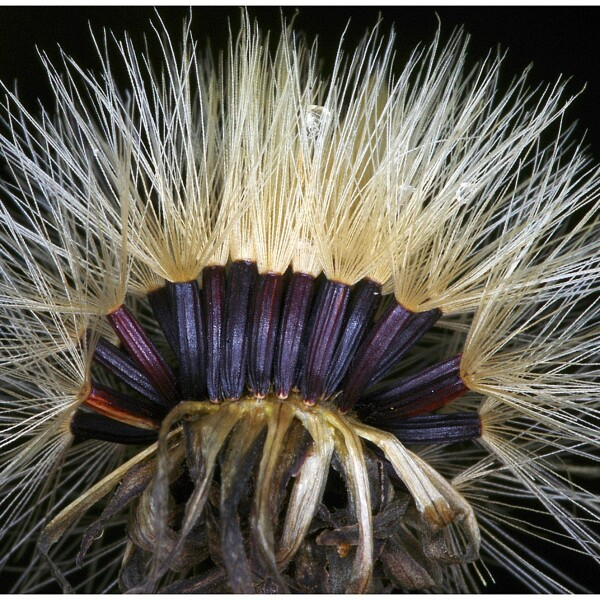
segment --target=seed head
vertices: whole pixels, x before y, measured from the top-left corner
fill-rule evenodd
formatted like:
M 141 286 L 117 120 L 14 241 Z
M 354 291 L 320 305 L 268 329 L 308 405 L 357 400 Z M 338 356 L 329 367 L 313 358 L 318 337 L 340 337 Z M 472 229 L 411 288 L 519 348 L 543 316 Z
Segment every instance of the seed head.
M 0 151 L 9 171 L 0 186 L 4 202 L 0 208 L 0 534 L 5 555 L 0 559 L 13 591 L 45 591 L 53 579 L 66 591 L 191 592 L 292 592 L 478 591 L 506 567 L 534 591 L 580 590 L 576 582 L 527 545 L 525 533 L 599 561 L 599 505 L 587 478 L 599 476 L 599 172 L 561 122 L 568 104 L 563 83 L 531 90 L 524 72 L 504 96 L 497 92 L 502 55 L 467 67 L 467 37 L 460 31 L 415 51 L 404 68 L 394 64 L 394 33 L 384 37 L 377 25 L 349 55 L 340 48 L 332 73 L 320 73 L 317 47 L 297 37 L 286 22 L 275 47 L 244 11 L 240 31 L 219 59 L 199 49 L 185 23 L 180 41 L 159 26 L 160 58 L 139 51 L 129 38 L 99 42 L 100 72 L 85 72 L 67 55 L 58 68 L 42 56 L 56 100 L 56 113 L 33 116 L 6 90 Z M 110 71 L 116 59 L 124 64 L 129 87 L 118 90 Z M 542 524 L 530 523 L 529 514 L 543 514 Z

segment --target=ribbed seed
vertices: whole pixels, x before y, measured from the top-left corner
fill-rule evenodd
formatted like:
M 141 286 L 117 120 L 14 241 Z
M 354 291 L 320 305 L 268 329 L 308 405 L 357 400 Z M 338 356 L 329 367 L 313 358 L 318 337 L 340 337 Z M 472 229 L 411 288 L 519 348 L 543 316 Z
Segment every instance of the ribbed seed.
M 425 415 L 398 421 L 392 424 L 384 419 L 373 424 L 392 433 L 404 444 L 427 444 L 459 442 L 472 440 L 481 437 L 481 420 L 478 413 L 461 412 L 435 415 Z
M 303 368 L 302 386 L 301 391 L 306 402 L 312 404 L 322 397 L 325 391 L 326 380 L 341 331 L 350 294 L 350 287 L 342 283 L 330 281 L 325 281 L 320 288 L 313 308 L 314 320 L 307 347 L 306 359 Z
M 169 295 L 177 333 L 178 343 L 179 375 L 179 387 L 183 399 L 199 400 L 205 396 L 205 381 L 206 359 L 204 325 L 202 317 L 200 297 L 200 290 L 196 280 L 188 282 L 168 284 Z
M 325 390 L 326 396 L 334 393 L 344 378 L 358 347 L 365 335 L 371 320 L 379 304 L 381 296 L 381 286 L 376 282 L 369 280 L 363 280 L 353 287 L 349 306 L 340 337 L 327 376 Z
M 353 407 L 356 402 L 360 397 L 379 368 L 380 363 L 385 359 L 386 355 L 395 352 L 397 343 L 400 339 L 413 313 L 397 303 L 393 303 L 376 323 L 358 349 L 345 384 L 340 402 L 341 410 L 348 410 Z
M 315 283 L 315 279 L 310 275 L 302 273 L 293 273 L 286 290 L 276 348 L 273 373 L 275 393 L 281 398 L 287 398 L 293 385 L 300 352 L 301 341 L 306 329 L 312 301 Z
M 225 315 L 222 359 L 221 363 L 222 375 L 221 380 L 223 397 L 227 399 L 237 399 L 241 397 L 244 391 L 246 370 L 247 365 L 249 306 L 257 273 L 256 264 L 248 261 L 236 261 L 231 265 L 227 283 L 227 289 L 225 301 Z
M 371 414 L 386 415 L 391 419 L 407 418 L 430 412 L 440 408 L 465 393 L 468 389 L 462 380 L 460 374 L 460 368 L 461 354 L 452 358 L 429 367 L 410 377 L 394 380 L 382 386 L 378 386 L 359 400 L 358 412 L 361 417 L 368 420 Z
M 122 343 L 134 360 L 164 398 L 173 404 L 179 401 L 176 378 L 172 370 L 145 332 L 140 324 L 127 308 L 123 305 L 106 317 Z
M 94 362 L 100 365 L 124 383 L 134 390 L 141 394 L 150 401 L 164 407 L 169 408 L 173 405 L 165 400 L 161 394 L 159 394 L 151 381 L 128 355 L 103 338 L 99 338 L 94 351 L 93 358 Z
M 281 274 L 266 273 L 258 277 L 253 301 L 249 331 L 248 378 L 248 384 L 253 393 L 260 397 L 266 396 L 270 389 L 273 360 L 278 329 L 283 287 L 283 278 Z
M 208 396 L 213 403 L 221 399 L 221 375 L 220 371 L 221 365 L 224 308 L 226 285 L 226 277 L 225 266 L 211 266 L 205 268 L 202 273 L 202 303 L 206 326 L 206 381 Z

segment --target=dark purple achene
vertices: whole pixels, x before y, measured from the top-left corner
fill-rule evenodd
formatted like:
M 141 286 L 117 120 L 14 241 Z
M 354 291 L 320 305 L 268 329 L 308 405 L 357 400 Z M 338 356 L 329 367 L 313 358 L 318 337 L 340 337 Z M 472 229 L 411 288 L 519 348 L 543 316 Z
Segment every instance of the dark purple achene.
M 123 304 L 118 309 L 107 315 L 108 321 L 124 346 L 137 364 L 152 382 L 154 386 L 165 399 L 174 404 L 180 399 L 177 387 L 177 380 L 171 368 L 145 332 L 139 322 Z
M 305 331 L 312 301 L 315 284 L 315 280 L 313 276 L 303 273 L 293 273 L 290 278 L 285 295 L 279 331 L 277 340 L 273 371 L 275 393 L 281 398 L 287 398 L 293 385 L 300 353 L 301 344 Z
M 357 407 L 357 411 L 361 419 L 368 421 L 372 415 L 379 415 L 383 418 L 396 419 L 408 418 L 433 411 L 440 408 L 465 393 L 468 389 L 460 376 L 460 362 L 463 355 L 459 354 L 452 358 L 429 367 L 412 376 L 398 379 L 377 386 L 362 397 Z
M 200 298 L 201 294 L 196 280 L 190 282 L 178 283 L 168 283 L 167 287 L 169 291 L 170 301 L 179 343 L 178 351 L 179 373 L 179 387 L 182 398 L 191 400 L 204 397 L 206 384 L 205 377 L 206 370 L 205 349 L 206 344 Z
M 169 402 L 158 392 L 149 378 L 136 364 L 130 357 L 130 356 L 103 338 L 99 338 L 94 351 L 93 358 L 95 362 L 103 367 L 128 386 L 155 404 L 170 409 L 174 404 Z
M 381 297 L 381 285 L 369 279 L 358 282 L 353 288 L 349 307 L 343 325 L 341 336 L 338 342 L 328 373 L 324 391 L 327 396 L 331 395 L 338 389 L 343 378 L 347 371 L 354 356 L 368 329 L 372 325 L 371 320 L 379 304 Z
M 393 433 L 404 444 L 427 444 L 460 442 L 475 439 L 481 436 L 481 420 L 477 412 L 457 412 L 448 414 L 423 415 L 407 419 L 399 420 L 393 424 L 387 421 L 381 423 L 380 428 Z M 374 422 L 373 426 L 378 426 L 378 422 Z
M 244 391 L 247 361 L 248 339 L 248 323 L 257 272 L 256 264 L 248 261 L 236 261 L 231 264 L 226 289 L 224 331 L 222 346 L 222 369 L 221 374 L 222 394 L 225 399 L 236 399 L 241 397 Z
M 221 374 L 222 336 L 225 294 L 226 288 L 226 271 L 224 266 L 209 266 L 202 271 L 202 304 L 206 322 L 206 338 L 207 342 L 206 365 L 206 380 L 208 396 L 213 403 L 221 399 Z
M 283 289 L 283 278 L 281 274 L 267 273 L 258 277 L 255 295 L 252 309 L 248 340 L 249 344 L 248 361 L 248 386 L 255 395 L 262 397 L 267 395 L 271 386 L 271 380 L 273 360 L 278 331 L 279 318 Z
M 325 385 L 331 366 L 337 343 L 340 336 L 350 295 L 350 286 L 338 282 L 326 280 L 318 291 L 313 308 L 314 319 L 309 334 L 305 362 L 304 360 L 301 393 L 307 403 L 313 404 L 325 395 Z

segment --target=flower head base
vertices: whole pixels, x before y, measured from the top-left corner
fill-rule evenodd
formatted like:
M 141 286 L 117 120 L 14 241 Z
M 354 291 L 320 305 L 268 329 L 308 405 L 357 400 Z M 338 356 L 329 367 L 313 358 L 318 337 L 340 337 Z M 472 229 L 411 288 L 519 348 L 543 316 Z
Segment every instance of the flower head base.
M 479 533 L 473 513 L 467 502 L 432 469 L 428 469 L 392 435 L 346 419 L 330 407 L 309 407 L 295 396 L 285 401 L 271 396 L 262 400 L 251 398 L 219 405 L 190 402 L 180 403 L 166 419 L 158 450 L 158 459 L 132 467 L 102 518 L 84 533 L 80 560 L 109 517 L 138 495 L 129 532 L 129 560 L 122 565 L 120 578 L 131 591 L 150 591 L 167 571 L 190 571 L 198 574 L 166 587 L 163 591 L 221 589 L 248 593 L 263 589 L 330 592 L 378 590 L 401 581 L 405 589 L 418 589 L 442 583 L 436 552 L 447 563 L 467 563 L 478 557 Z M 422 501 L 418 511 L 410 510 L 410 496 L 394 487 L 382 469 L 383 461 L 361 443 L 361 439 L 373 442 Z M 324 513 L 327 481 L 333 457 L 348 491 L 347 505 Z M 41 537 L 42 549 L 63 519 L 76 515 L 70 508 Z M 371 582 L 376 555 L 387 574 Z M 185 422 L 173 437 L 168 435 L 168 425 L 183 417 Z M 221 543 L 216 557 L 207 541 L 217 534 Z M 451 532 L 457 527 L 467 548 L 458 548 Z M 207 569 L 209 554 L 221 566 Z M 147 576 L 140 576 L 140 565 L 150 564 Z M 406 536 L 416 537 L 415 549 L 406 543 Z M 190 477 L 195 484 L 191 493 L 185 489 Z M 185 500 L 174 512 L 173 503 L 183 496 Z M 275 531 L 273 516 L 280 514 L 281 521 Z M 211 523 L 210 515 L 218 515 L 218 525 Z M 372 504 L 378 490 L 385 492 Z M 207 570 L 218 579 L 218 584 L 207 575 Z M 298 560 L 304 569 L 300 578 Z
M 332 75 L 324 80 L 317 70 L 317 49 L 297 40 L 287 26 L 274 54 L 266 52 L 267 41 L 246 17 L 225 61 L 201 55 L 185 26 L 183 50 L 176 53 L 168 36 L 161 36 L 161 69 L 147 56 L 140 58 L 129 40 L 117 44 L 131 81 L 127 95 L 116 90 L 104 51 L 101 77 L 86 73 L 65 56 L 63 77 L 45 60 L 58 103 L 58 116 L 35 119 L 9 93 L 1 149 L 12 175 L 1 187 L 8 203 L 0 209 L 0 358 L 2 439 L 0 533 L 21 553 L 32 540 L 65 590 L 78 578 L 89 591 L 257 591 L 353 592 L 393 590 L 473 591 L 485 582 L 482 560 L 517 565 L 532 589 L 565 589 L 563 585 L 516 556 L 521 543 L 497 523 L 521 526 L 513 497 L 536 500 L 561 528 L 554 541 L 599 559 L 598 506 L 592 493 L 568 483 L 570 455 L 585 463 L 598 459 L 598 288 L 600 260 L 597 218 L 600 175 L 563 131 L 545 148 L 539 138 L 563 116 L 562 85 L 531 92 L 521 77 L 505 97 L 496 97 L 499 58 L 466 70 L 463 35 L 415 53 L 399 76 L 392 75 L 393 36 L 385 43 L 375 29 L 348 60 L 340 53 Z M 43 589 L 44 581 L 24 567 L 14 589 Z M 51 509 L 52 518 L 43 528 L 32 501 Z

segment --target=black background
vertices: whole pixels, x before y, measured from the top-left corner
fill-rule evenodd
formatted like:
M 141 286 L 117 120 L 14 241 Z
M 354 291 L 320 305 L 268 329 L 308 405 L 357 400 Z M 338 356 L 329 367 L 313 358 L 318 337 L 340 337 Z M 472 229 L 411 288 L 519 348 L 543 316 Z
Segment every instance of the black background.
M 332 64 L 341 34 L 350 22 L 344 47 L 351 49 L 381 14 L 386 32 L 394 22 L 397 33 L 397 48 L 399 60 L 406 58 L 417 43 L 431 41 L 441 21 L 443 39 L 447 38 L 456 26 L 464 25 L 467 32 L 471 34 L 470 60 L 474 62 L 498 47 L 509 50 L 503 69 L 503 86 L 530 64 L 534 65 L 530 78 L 531 84 L 555 82 L 561 75 L 571 79 L 568 89 L 573 95 L 586 86 L 585 90 L 567 112 L 567 122 L 579 121 L 579 135 L 585 135 L 596 161 L 600 156 L 600 121 L 597 116 L 600 103 L 600 8 L 530 7 L 300 7 L 295 28 L 305 32 L 310 41 L 317 35 L 326 67 Z M 156 20 L 156 10 L 146 7 L 0 7 L 0 79 L 11 88 L 17 80 L 20 97 L 26 106 L 34 111 L 37 99 L 50 108 L 53 103 L 36 47 L 58 60 L 58 44 L 85 68 L 96 68 L 98 61 L 89 30 L 100 36 L 104 27 L 112 30 L 119 39 L 126 30 L 140 48 L 144 33 L 150 32 L 149 19 Z M 223 48 L 228 38 L 228 18 L 236 31 L 240 18 L 240 9 L 227 7 L 194 7 L 192 27 L 196 39 L 203 43 L 209 37 L 214 50 Z M 597 567 L 585 560 L 549 547 L 543 554 L 592 590 L 597 590 Z M 296 12 L 293 7 L 249 8 L 250 15 L 258 18 L 263 29 L 279 30 L 281 10 L 288 19 Z M 186 7 L 162 7 L 157 10 L 174 37 L 180 32 L 182 20 L 191 10 Z M 500 593 L 526 591 L 510 574 L 495 574 L 498 582 L 487 590 Z

